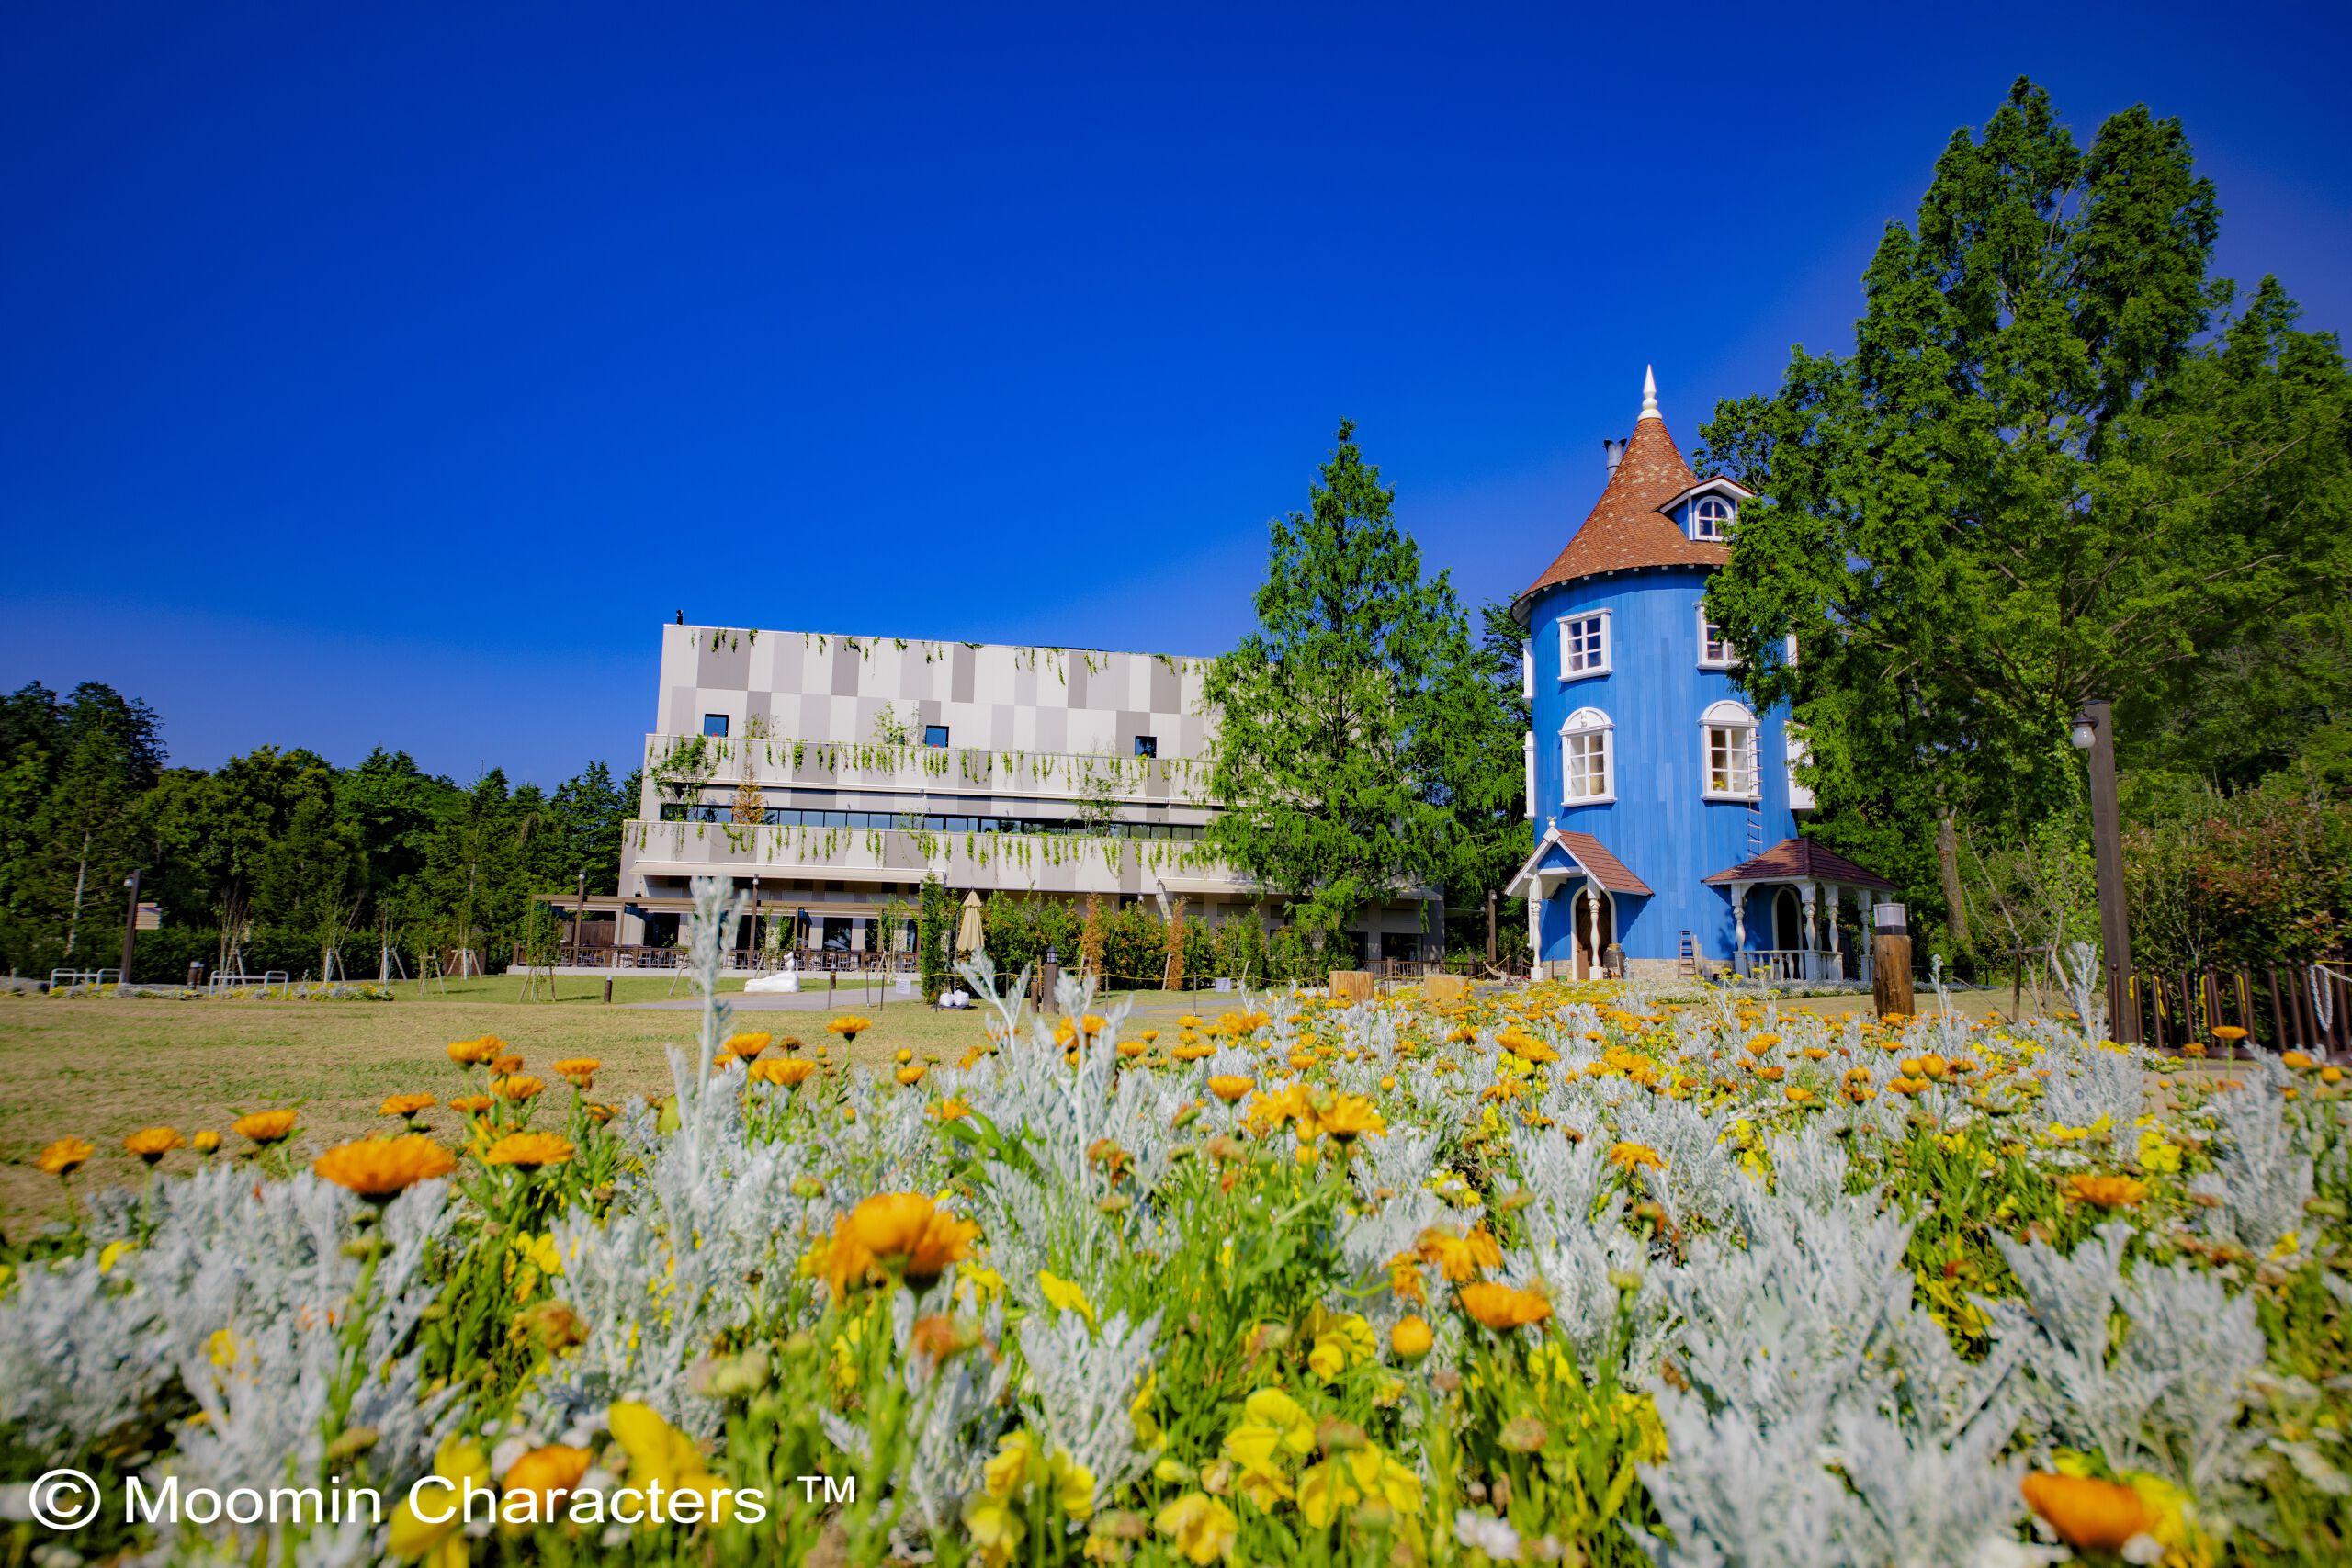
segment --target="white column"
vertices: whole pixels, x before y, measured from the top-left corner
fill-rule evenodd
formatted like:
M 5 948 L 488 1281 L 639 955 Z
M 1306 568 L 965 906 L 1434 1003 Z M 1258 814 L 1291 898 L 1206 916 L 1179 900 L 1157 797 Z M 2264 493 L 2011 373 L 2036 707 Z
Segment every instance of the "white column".
M 1830 900 L 1827 913 L 1829 951 L 1838 960 L 1834 965 L 1839 978 L 1843 979 L 1842 949 L 1842 939 L 1839 928 L 1839 916 L 1844 897 L 1845 888 L 1834 883 L 1824 886 Z
M 1577 922 L 1583 935 L 1577 955 L 1578 967 L 1583 971 L 1577 978 L 1593 979 L 1598 959 L 1597 942 L 1597 927 L 1592 889 L 1589 881 L 1577 896 Z
M 1818 886 L 1810 880 L 1799 885 L 1803 912 L 1805 952 L 1802 960 L 1802 973 L 1808 981 L 1818 979 L 1817 964 L 1814 953 L 1817 944 L 1815 913 Z
M 1527 899 L 1531 953 L 1531 979 L 1541 979 L 1543 976 L 1541 908 L 1542 905 L 1541 882 L 1537 881 Z
M 1736 976 L 1740 973 L 1740 954 L 1745 948 L 1746 935 L 1744 910 L 1745 900 L 1748 891 L 1748 884 L 1736 882 L 1732 886 L 1735 940 L 1731 957 L 1732 972 Z

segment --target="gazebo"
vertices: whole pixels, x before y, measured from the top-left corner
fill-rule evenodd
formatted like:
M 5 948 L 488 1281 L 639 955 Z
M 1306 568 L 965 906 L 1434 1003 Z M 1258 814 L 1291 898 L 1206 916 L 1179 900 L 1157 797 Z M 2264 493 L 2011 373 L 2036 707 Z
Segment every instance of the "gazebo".
M 1848 978 L 1847 964 L 1837 914 L 1850 891 L 1868 925 L 1867 909 L 1872 894 L 1893 893 L 1894 885 L 1807 839 L 1786 839 L 1745 862 L 1703 878 L 1704 884 L 1724 889 L 1730 899 L 1735 935 L 1733 960 L 1736 973 L 1784 983 Z M 1766 939 L 1761 946 L 1750 948 L 1747 909 L 1749 894 L 1759 887 L 1771 889 L 1763 925 L 1757 934 Z M 1852 979 L 1871 980 L 1868 950 L 1858 951 Z

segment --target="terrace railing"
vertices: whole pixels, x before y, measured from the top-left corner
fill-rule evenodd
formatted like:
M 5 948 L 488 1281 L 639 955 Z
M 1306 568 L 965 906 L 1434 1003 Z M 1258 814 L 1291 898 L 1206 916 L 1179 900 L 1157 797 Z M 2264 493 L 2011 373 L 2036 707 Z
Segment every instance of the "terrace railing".
M 2133 975 L 2129 1006 L 2138 1007 L 2143 1043 L 2159 1049 L 2177 1050 L 2193 1044 L 2232 1055 L 2253 1049 L 2301 1051 L 2315 1056 L 2352 1055 L 2352 967 L 2324 964 L 2267 964 L 2258 969 L 2207 967 L 2176 972 L 2139 971 Z M 2217 1028 L 2245 1031 L 2235 1041 L 2216 1036 Z

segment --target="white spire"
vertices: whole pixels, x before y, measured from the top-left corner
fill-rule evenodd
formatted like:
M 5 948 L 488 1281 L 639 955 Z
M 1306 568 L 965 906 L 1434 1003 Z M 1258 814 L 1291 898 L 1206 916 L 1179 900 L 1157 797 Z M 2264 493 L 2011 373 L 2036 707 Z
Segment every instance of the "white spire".
M 1654 367 L 1645 366 L 1642 407 L 1639 418 L 1643 420 L 1661 419 L 1657 402 Z

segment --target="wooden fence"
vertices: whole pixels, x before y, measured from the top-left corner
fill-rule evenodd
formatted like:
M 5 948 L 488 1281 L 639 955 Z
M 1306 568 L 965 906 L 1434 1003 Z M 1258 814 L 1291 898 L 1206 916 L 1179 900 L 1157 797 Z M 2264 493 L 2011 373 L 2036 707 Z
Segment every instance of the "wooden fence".
M 2268 964 L 2259 970 L 2207 968 L 2171 974 L 2143 970 L 2133 975 L 2129 1006 L 2138 1007 L 2143 1043 L 2160 1049 L 2178 1049 L 2195 1043 L 2211 1049 L 2225 1044 L 2212 1032 L 2222 1026 L 2246 1031 L 2237 1047 L 2279 1051 L 2295 1049 L 2315 1055 L 2352 1054 L 2352 972 L 2340 964 Z

